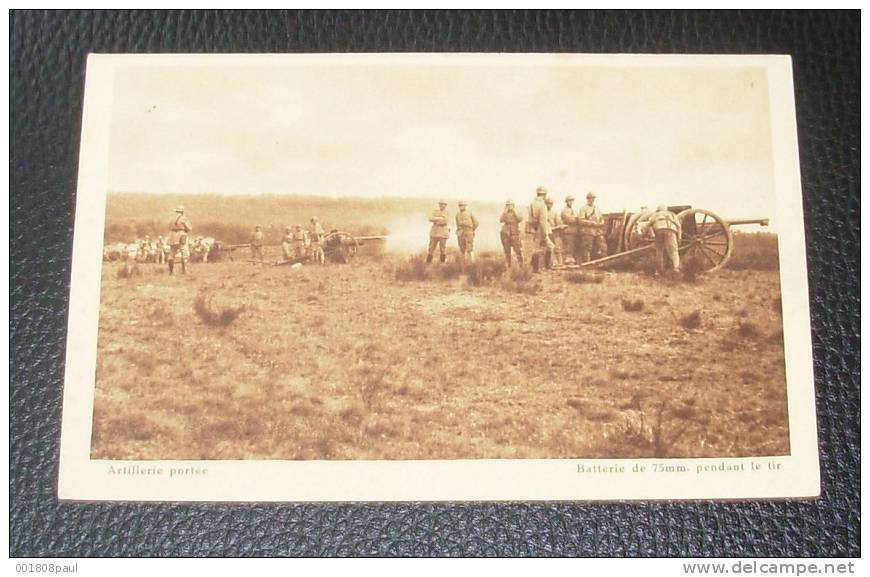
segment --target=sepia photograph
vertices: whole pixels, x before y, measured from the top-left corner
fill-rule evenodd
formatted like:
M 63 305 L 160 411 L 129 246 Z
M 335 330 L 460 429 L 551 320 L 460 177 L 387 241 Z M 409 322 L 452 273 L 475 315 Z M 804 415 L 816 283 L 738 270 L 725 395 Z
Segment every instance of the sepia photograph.
M 397 498 L 462 499 L 452 487 L 477 477 L 482 485 L 467 498 L 676 498 L 705 496 L 810 496 L 818 486 L 805 260 L 790 60 L 786 57 L 434 55 L 188 56 L 92 56 L 89 63 L 78 201 L 61 473 L 69 498 L 161 498 L 147 487 L 199 482 L 211 485 L 202 499 L 391 499 L 383 478 L 401 479 Z M 306 477 L 307 490 L 279 489 L 259 495 L 251 465 L 281 466 Z M 535 465 L 546 478 L 557 468 L 581 482 L 533 480 Z M 362 470 L 371 490 L 341 489 Z M 242 468 L 238 491 L 225 491 L 234 462 Z M 504 467 L 522 467 L 524 481 L 504 482 Z M 83 486 L 119 484 L 99 496 Z M 197 494 L 192 485 L 167 494 L 175 498 Z M 317 484 L 325 474 L 332 484 L 320 494 Z M 279 469 L 270 468 L 262 483 L 273 483 Z M 502 488 L 487 493 L 488 476 Z

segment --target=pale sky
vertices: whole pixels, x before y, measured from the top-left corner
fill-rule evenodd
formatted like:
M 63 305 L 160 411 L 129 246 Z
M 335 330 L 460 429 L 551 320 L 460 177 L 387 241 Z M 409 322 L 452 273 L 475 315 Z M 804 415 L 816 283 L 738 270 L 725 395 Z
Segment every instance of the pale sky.
M 569 192 L 579 199 L 595 190 L 602 211 L 636 210 L 642 205 L 687 204 L 719 212 L 723 217 L 774 216 L 774 185 L 767 82 L 765 69 L 703 66 L 634 68 L 584 65 L 463 66 L 436 62 L 381 65 L 375 63 L 299 66 L 154 66 L 118 67 L 116 74 L 110 149 L 109 191 L 118 192 L 430 197 L 504 203 L 507 198 L 527 203 L 539 183 L 547 187 L 559 206 Z

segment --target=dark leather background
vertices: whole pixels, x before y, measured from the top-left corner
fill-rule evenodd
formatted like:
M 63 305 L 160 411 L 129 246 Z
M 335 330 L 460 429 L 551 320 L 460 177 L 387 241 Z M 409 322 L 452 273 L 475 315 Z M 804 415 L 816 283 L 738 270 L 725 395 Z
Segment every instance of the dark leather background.
M 370 555 L 717 555 L 858 555 L 860 551 L 860 362 L 859 343 L 860 25 L 858 12 L 787 13 L 635 12 L 362 13 L 38 12 L 12 12 L 10 24 L 10 553 L 15 556 Z M 793 54 L 806 222 L 823 483 L 822 498 L 815 502 L 584 504 L 373 504 L 311 505 L 58 504 L 55 494 L 67 312 L 85 57 L 88 52 L 277 52 L 369 51 L 782 53 Z

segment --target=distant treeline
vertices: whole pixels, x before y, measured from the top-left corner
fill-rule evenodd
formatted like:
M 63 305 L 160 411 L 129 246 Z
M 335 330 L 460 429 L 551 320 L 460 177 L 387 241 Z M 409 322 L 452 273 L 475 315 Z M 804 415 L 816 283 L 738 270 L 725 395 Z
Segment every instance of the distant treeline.
M 360 236 L 388 234 L 391 220 L 412 215 L 426 215 L 434 208 L 432 200 L 403 198 L 334 198 L 272 195 L 246 196 L 109 193 L 107 201 L 105 242 L 128 241 L 146 236 L 166 235 L 173 219 L 175 206 L 183 205 L 194 227 L 194 235 L 210 236 L 228 243 L 247 243 L 255 225 L 262 225 L 267 244 L 279 244 L 285 226 L 297 224 L 306 226 L 311 217 L 317 216 L 326 231 L 335 228 Z

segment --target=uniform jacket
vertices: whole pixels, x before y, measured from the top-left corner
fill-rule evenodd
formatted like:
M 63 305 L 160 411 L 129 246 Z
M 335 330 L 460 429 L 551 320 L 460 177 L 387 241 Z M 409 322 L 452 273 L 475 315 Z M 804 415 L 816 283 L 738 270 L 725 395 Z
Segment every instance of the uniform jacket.
M 299 229 L 301 230 L 295 230 L 291 233 L 290 237 L 293 243 L 297 245 L 301 243 L 304 244 L 308 244 L 308 235 L 305 230 Z
M 319 222 L 309 223 L 308 233 L 310 238 L 312 242 L 320 242 L 325 234 L 324 230 Z
M 577 219 L 578 227 L 581 234 L 599 235 L 603 233 L 602 227 L 604 220 L 597 206 L 590 206 L 586 204 L 578 212 Z
M 262 231 L 255 231 L 251 237 L 251 246 L 262 246 L 264 239 L 264 235 Z
M 568 235 L 574 235 L 578 233 L 577 220 L 577 216 L 573 208 L 566 206 L 562 211 L 560 216 L 563 224 L 567 226 L 562 233 Z
M 171 225 L 171 232 L 169 242 L 172 245 L 182 244 L 187 241 L 187 237 L 192 231 L 192 225 L 189 219 L 183 214 L 178 214 Z
M 548 211 L 545 201 L 541 197 L 537 197 L 532 203 L 529 208 L 529 227 L 534 232 L 541 232 L 548 236 L 551 232 L 549 224 Z
M 650 219 L 648 227 L 649 225 L 656 233 L 660 230 L 671 230 L 677 233 L 678 239 L 681 235 L 681 224 L 675 214 L 669 211 L 668 210 L 655 212 Z
M 433 223 L 430 232 L 430 238 L 442 238 L 446 239 L 449 238 L 448 213 L 446 209 L 442 211 L 440 208 L 433 211 L 428 220 Z
M 551 231 L 561 233 L 563 224 L 561 214 L 553 210 L 548 210 L 548 223 L 550 227 Z
M 522 218 L 519 212 L 514 208 L 506 209 L 501 213 L 500 222 L 503 223 L 501 230 L 501 233 L 513 236 L 519 234 L 520 230 L 520 225 Z
M 455 219 L 458 234 L 460 233 L 475 232 L 479 225 L 479 222 L 469 210 L 458 212 Z

